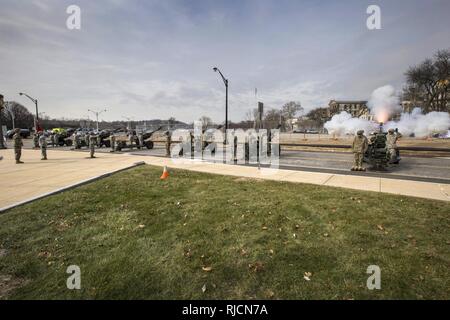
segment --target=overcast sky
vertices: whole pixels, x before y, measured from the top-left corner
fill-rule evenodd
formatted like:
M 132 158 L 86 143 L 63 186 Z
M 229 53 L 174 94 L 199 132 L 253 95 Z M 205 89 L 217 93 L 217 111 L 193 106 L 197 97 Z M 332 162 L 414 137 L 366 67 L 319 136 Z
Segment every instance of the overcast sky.
M 268 107 L 278 107 L 291 100 L 300 101 L 307 110 L 326 105 L 330 99 L 368 99 L 373 89 L 390 83 L 401 90 L 405 69 L 432 55 L 436 50 L 450 47 L 450 0 L 351 1 L 299 0 L 282 1 L 248 0 L 186 0 L 182 1 L 162 0 L 70 0 L 0 0 L 0 93 L 5 94 L 5 100 L 15 100 L 32 109 L 31 103 L 16 93 L 23 91 L 39 99 L 41 111 L 52 117 L 78 118 L 87 116 L 89 108 L 108 109 L 102 118 L 106 120 L 122 119 L 124 115 L 137 119 L 166 119 L 172 116 L 181 121 L 193 121 L 205 115 L 218 122 L 224 121 L 224 84 L 211 67 L 218 66 L 230 80 L 229 116 L 234 122 L 243 119 L 247 111 L 255 107 L 255 88 L 258 88 L 258 99 Z M 366 9 L 371 3 L 381 6 L 382 30 L 368 30 L 366 26 Z M 81 30 L 68 30 L 66 7 L 76 3 L 81 9 Z

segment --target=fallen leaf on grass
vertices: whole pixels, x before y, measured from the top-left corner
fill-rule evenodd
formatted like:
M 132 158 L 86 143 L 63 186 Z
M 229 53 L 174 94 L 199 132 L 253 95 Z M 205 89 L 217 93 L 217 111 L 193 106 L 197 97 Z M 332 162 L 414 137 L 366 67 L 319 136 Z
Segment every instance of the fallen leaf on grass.
M 263 263 L 259 262 L 254 262 L 256 263 L 252 263 L 248 265 L 249 269 L 253 272 L 259 272 L 263 270 L 264 268 L 264 267 Z
M 206 284 L 204 284 L 202 288 L 202 292 L 205 293 L 207 288 L 206 289 Z
M 51 257 L 51 253 L 47 251 L 42 251 L 44 252 L 40 252 L 38 255 L 38 257 L 42 257 L 49 258 Z
M 384 227 L 381 225 L 377 225 L 377 227 L 380 231 L 384 231 Z
M 310 278 L 312 277 L 312 273 L 310 272 L 305 272 L 304 274 L 304 278 L 306 281 L 310 281 L 311 280 Z
M 202 270 L 206 272 L 208 272 L 212 271 L 212 267 L 202 267 Z
M 144 224 L 141 224 L 137 227 L 142 228 L 146 227 L 145 226 Z

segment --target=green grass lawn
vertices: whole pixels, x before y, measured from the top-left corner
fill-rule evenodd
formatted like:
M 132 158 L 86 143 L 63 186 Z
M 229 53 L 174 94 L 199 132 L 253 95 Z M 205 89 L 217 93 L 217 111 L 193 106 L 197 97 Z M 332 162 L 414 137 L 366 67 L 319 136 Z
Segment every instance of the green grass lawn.
M 143 166 L 104 179 L 97 182 L 20 207 L 0 215 L 0 296 L 4 299 L 297 299 L 450 299 L 449 252 L 450 203 L 313 185 L 254 180 L 174 170 L 168 180 L 160 181 L 161 168 Z M 68 290 L 66 286 L 66 267 L 77 264 L 81 269 L 81 290 Z M 369 265 L 378 265 L 381 269 L 381 290 L 368 291 L 366 270 Z M 308 282 L 304 277 L 306 273 L 311 273 Z

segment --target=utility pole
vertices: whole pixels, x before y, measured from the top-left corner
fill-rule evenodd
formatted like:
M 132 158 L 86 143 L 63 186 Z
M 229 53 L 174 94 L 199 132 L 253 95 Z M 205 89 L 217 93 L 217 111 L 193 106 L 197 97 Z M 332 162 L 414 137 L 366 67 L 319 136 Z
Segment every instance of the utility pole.
M 4 97 L 1 93 L 0 96 L 0 149 L 6 149 L 6 147 L 4 143 L 3 130 L 2 122 L 1 119 L 1 115 L 3 110 L 4 104 Z
M 126 116 L 124 116 L 122 117 L 128 121 L 127 124 L 127 130 L 132 130 L 132 120 L 134 119 Z
M 225 78 L 221 71 L 216 67 L 213 68 L 214 71 L 219 73 L 223 81 L 226 88 L 225 105 L 225 135 L 224 143 L 226 143 L 226 138 L 228 127 L 228 88 L 229 82 L 227 78 Z
M 22 96 L 24 95 L 25 96 L 32 101 L 35 105 L 35 111 L 36 111 L 34 127 L 35 127 L 35 131 L 38 132 L 40 131 L 39 120 L 38 104 L 38 100 L 33 98 L 32 97 L 25 93 L 20 92 L 19 95 Z
M 96 122 L 97 132 L 99 132 L 99 115 L 102 113 L 108 111 L 105 109 L 100 111 L 96 111 L 94 110 L 88 109 L 88 111 L 93 113 L 96 117 Z

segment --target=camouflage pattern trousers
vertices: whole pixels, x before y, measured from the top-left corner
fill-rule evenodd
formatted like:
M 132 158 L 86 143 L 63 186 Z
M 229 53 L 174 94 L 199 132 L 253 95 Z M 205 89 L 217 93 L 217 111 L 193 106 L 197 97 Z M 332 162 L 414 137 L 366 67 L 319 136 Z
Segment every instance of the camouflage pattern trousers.
M 47 157 L 47 148 L 45 147 L 41 147 L 41 155 L 42 159 L 45 159 L 46 161 Z
M 14 148 L 15 156 L 15 158 L 16 162 L 20 161 L 21 156 L 22 152 L 22 149 L 20 148 Z
M 396 148 L 389 148 L 388 150 L 389 160 L 391 163 L 396 161 L 397 159 L 397 152 Z
M 354 167 L 356 167 L 361 168 L 363 165 L 363 158 L 364 154 L 359 152 L 355 153 L 354 154 Z

